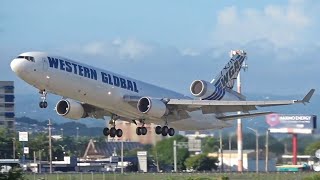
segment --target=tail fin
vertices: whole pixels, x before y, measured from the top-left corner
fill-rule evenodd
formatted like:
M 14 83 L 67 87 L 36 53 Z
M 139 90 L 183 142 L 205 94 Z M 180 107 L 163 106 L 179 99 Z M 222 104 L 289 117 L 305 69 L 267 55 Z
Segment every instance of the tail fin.
M 220 73 L 211 83 L 215 85 L 217 87 L 219 87 L 223 89 L 225 88 L 232 89 L 234 85 L 236 79 L 242 67 L 242 65 L 247 56 L 246 57 L 246 52 L 245 52 L 242 50 L 238 50 L 234 51 L 231 51 L 232 58 L 231 59 L 226 65 Z

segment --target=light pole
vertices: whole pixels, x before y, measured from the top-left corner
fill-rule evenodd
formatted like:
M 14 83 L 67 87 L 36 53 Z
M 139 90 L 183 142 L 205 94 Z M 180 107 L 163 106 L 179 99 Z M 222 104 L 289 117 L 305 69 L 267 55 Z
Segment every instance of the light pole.
M 232 169 L 232 165 L 231 156 L 231 151 L 232 147 L 230 146 L 232 146 L 231 142 L 232 138 L 232 134 L 229 134 L 229 139 L 228 137 L 229 143 L 229 163 L 230 169 L 229 169 L 231 173 Z
M 79 127 L 76 127 L 76 138 L 78 142 L 79 134 Z
M 174 165 L 174 172 L 177 172 L 177 154 L 176 150 L 177 152 L 177 147 L 184 148 L 188 148 L 188 142 L 177 142 L 175 139 L 173 142 L 173 149 Z
M 49 137 L 49 159 L 50 163 L 49 161 L 50 165 L 50 175 L 52 172 L 52 146 L 51 135 L 52 137 L 51 133 L 51 129 L 52 123 L 51 125 L 51 121 L 49 118 L 48 129 L 49 133 L 48 131 Z
M 266 160 L 265 165 L 265 171 L 268 172 L 268 164 L 269 154 L 268 156 L 269 152 L 269 130 L 267 130 L 266 133 L 266 157 L 264 158 L 266 158 L 265 162 Z
M 59 145 L 62 149 L 64 157 L 65 155 L 65 149 L 66 145 L 63 146 L 59 144 Z
M 256 137 L 256 171 L 258 174 L 259 170 L 259 165 L 258 167 L 259 163 L 259 137 L 258 130 L 248 127 L 247 128 L 251 130 L 255 133 Z
M 63 130 L 65 129 L 61 128 L 60 131 L 61 129 L 61 136 L 63 139 Z

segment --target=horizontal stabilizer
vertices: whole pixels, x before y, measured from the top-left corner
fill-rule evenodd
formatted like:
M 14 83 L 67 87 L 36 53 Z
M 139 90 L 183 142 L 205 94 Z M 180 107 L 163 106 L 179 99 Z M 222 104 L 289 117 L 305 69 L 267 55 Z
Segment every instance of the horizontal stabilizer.
M 217 116 L 218 119 L 226 121 L 230 120 L 234 120 L 240 118 L 251 118 L 259 116 L 263 116 L 265 115 L 275 113 L 273 112 L 268 111 L 266 112 L 261 112 L 246 114 L 241 114 L 229 115 L 221 116 Z

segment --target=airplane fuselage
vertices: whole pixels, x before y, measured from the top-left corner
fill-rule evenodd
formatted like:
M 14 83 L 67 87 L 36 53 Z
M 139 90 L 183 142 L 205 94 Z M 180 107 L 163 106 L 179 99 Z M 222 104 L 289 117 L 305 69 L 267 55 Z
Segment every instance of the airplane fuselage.
M 65 98 L 69 98 L 95 106 L 117 115 L 133 120 L 140 119 L 146 119 L 146 123 L 164 124 L 164 118 L 159 118 L 149 117 L 137 110 L 137 108 L 124 101 L 124 96 L 149 97 L 158 98 L 191 99 L 179 93 L 127 77 L 105 70 L 71 60 L 70 59 L 52 55 L 42 52 L 27 52 L 18 56 L 33 56 L 34 60 L 30 61 L 19 58 L 14 59 L 11 63 L 11 67 L 20 78 L 40 90 L 45 90 L 48 92 L 59 95 Z M 168 116 L 167 119 L 171 126 L 181 130 L 193 130 L 222 128 L 231 125 L 216 118 L 215 114 L 204 114 L 199 110 L 197 111 L 189 112 L 189 117 L 183 119 L 173 116 Z

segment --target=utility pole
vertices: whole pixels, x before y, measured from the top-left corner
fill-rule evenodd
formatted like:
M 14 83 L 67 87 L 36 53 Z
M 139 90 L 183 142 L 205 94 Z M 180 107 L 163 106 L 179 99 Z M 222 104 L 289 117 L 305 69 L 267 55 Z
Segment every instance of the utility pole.
M 123 151 L 123 139 L 121 142 L 121 174 L 125 173 L 124 172 L 124 168 L 123 165 L 124 167 L 123 160 L 123 154 L 124 156 Z
M 177 143 L 175 139 L 173 142 L 173 146 L 174 160 L 174 171 L 176 174 L 177 170 L 177 152 L 176 154 Z
M 220 130 L 219 133 L 220 144 L 220 148 L 221 162 L 221 168 L 220 169 L 222 173 L 224 171 L 224 167 L 223 163 L 224 165 L 223 158 L 223 151 L 222 136 L 222 130 Z
M 268 160 L 269 146 L 269 130 L 267 130 L 266 133 L 266 155 L 265 159 L 266 157 L 265 162 L 265 171 L 268 172 Z
M 51 129 L 52 123 L 51 125 L 51 121 L 49 118 L 48 129 L 49 133 L 48 131 L 49 135 L 49 159 L 50 163 L 49 161 L 50 165 L 50 175 L 52 172 L 52 146 L 51 135 L 52 137 L 51 133 Z

